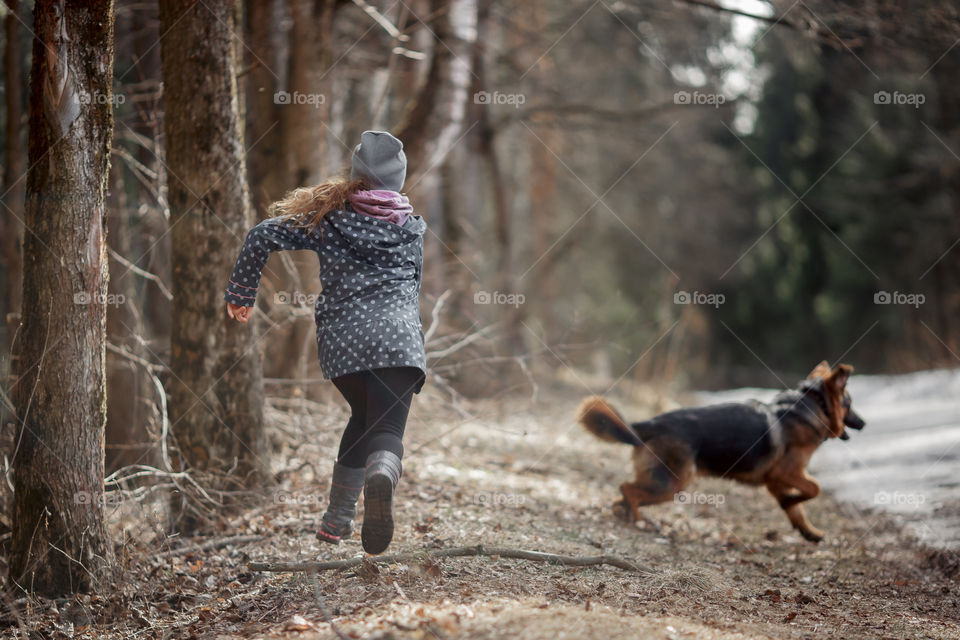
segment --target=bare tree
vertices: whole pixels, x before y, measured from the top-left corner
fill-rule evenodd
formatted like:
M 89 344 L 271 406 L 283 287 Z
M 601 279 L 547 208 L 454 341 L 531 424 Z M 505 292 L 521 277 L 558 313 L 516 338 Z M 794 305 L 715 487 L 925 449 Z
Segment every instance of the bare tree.
M 279 105 L 276 99 L 276 92 L 283 88 L 281 84 L 281 51 L 287 40 L 282 25 L 282 0 L 263 0 L 259 2 L 245 3 L 246 18 L 245 25 L 246 60 L 248 67 L 242 78 L 246 94 L 245 130 L 247 139 L 253 143 L 248 152 L 249 183 L 255 212 L 264 212 L 269 203 L 281 195 L 283 170 L 280 117 Z
M 109 562 L 102 507 L 105 406 L 105 316 L 108 273 L 104 233 L 104 204 L 112 141 L 113 1 L 92 0 L 80 8 L 55 0 L 38 0 L 35 6 L 35 34 L 31 80 L 29 155 L 26 194 L 23 289 L 24 309 L 19 341 L 18 382 L 14 390 L 17 418 L 17 447 L 14 459 L 14 497 L 9 578 L 18 588 L 50 595 L 60 595 L 97 586 L 99 576 Z
M 472 44 L 476 37 L 477 21 L 477 0 L 430 0 L 431 15 L 436 16 L 433 28 L 437 40 L 434 44 L 430 65 L 426 78 L 409 112 L 395 133 L 404 142 L 408 163 L 407 185 L 415 185 L 423 174 L 439 167 L 446 156 L 462 136 L 465 118 L 468 91 L 472 83 Z
M 173 324 L 171 334 L 170 420 L 183 462 L 188 468 L 222 477 L 229 472 L 232 480 L 224 486 L 254 487 L 264 479 L 263 392 L 256 324 L 238 325 L 227 318 L 222 292 L 243 238 L 251 223 L 239 113 L 234 40 L 237 22 L 237 3 L 221 0 L 196 3 L 189 0 L 171 0 L 160 5 L 165 114 L 166 158 L 169 175 L 173 278 Z M 189 515 L 180 522 L 184 529 L 194 528 L 198 522 Z

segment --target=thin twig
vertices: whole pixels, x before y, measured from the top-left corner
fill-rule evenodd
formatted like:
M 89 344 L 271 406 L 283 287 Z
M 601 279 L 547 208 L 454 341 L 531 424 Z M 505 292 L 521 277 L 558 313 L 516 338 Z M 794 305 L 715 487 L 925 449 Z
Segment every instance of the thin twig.
M 211 504 L 219 508 L 223 507 L 222 501 L 216 500 L 186 471 L 176 472 L 168 472 L 148 465 L 134 464 L 116 470 L 104 479 L 105 486 L 118 485 L 138 477 L 154 477 L 171 479 L 180 491 L 186 491 L 177 481 L 185 480 L 196 489 L 199 494 Z M 227 495 L 232 492 L 210 490 L 220 495 Z M 139 469 L 127 475 L 120 475 L 135 469 Z
M 174 471 L 170 460 L 167 442 L 169 431 L 169 424 L 166 393 L 159 378 L 150 371 L 149 374 L 157 392 L 160 402 L 161 431 L 160 438 L 162 461 L 165 470 L 169 472 Z
M 531 386 L 531 396 L 530 401 L 532 405 L 536 405 L 539 392 L 539 387 L 533 375 L 528 366 L 524 357 L 520 356 L 516 356 L 515 359 L 522 372 L 523 372 Z
M 118 262 L 140 276 L 155 283 L 160 290 L 163 296 L 169 301 L 173 301 L 173 295 L 163 282 L 160 277 L 155 274 L 145 270 L 129 261 L 113 249 L 108 247 L 109 254 Z
M 343 633 L 335 624 L 325 604 L 321 591 L 317 571 L 311 571 L 310 575 L 312 579 L 316 599 L 325 623 L 329 624 L 334 633 L 342 640 L 351 640 L 350 637 Z
M 495 328 L 493 324 L 481 329 L 474 333 L 468 335 L 458 342 L 444 349 L 426 353 L 427 360 L 443 358 L 464 348 L 470 344 L 484 337 Z
M 112 344 L 108 341 L 106 345 L 107 350 L 112 352 L 136 364 L 143 366 L 151 374 L 157 371 L 163 371 L 167 369 L 166 365 L 153 363 L 128 351 L 124 347 Z
M 392 50 L 393 54 L 399 55 L 407 58 L 413 60 L 421 61 L 426 59 L 426 54 L 422 52 L 412 50 L 399 46 L 395 46 Z
M 378 24 L 393 38 L 397 41 L 404 42 L 409 40 L 410 36 L 403 33 L 387 18 L 376 8 L 363 0 L 353 0 L 354 4 L 360 8 L 366 13 Z
M 428 344 L 439 326 L 439 313 L 443 308 L 452 290 L 447 289 L 438 297 L 431 312 L 431 323 L 424 336 L 424 343 Z
M 279 572 L 321 571 L 343 569 L 359 566 L 365 562 L 377 564 L 388 564 L 402 562 L 418 561 L 428 557 L 438 558 L 445 557 L 473 557 L 477 556 L 509 558 L 579 567 L 585 566 L 610 565 L 628 571 L 655 575 L 654 570 L 613 555 L 587 556 L 573 556 L 501 547 L 486 547 L 482 545 L 470 546 L 411 553 L 404 553 L 374 557 L 365 557 L 323 562 L 249 562 L 248 567 L 253 571 Z
M 772 25 L 780 25 L 788 27 L 792 29 L 800 30 L 803 26 L 782 15 L 765 16 L 748 12 L 735 8 L 730 8 L 722 6 L 718 3 L 711 0 L 680 0 L 688 4 L 708 8 L 717 11 L 724 12 L 760 21 Z

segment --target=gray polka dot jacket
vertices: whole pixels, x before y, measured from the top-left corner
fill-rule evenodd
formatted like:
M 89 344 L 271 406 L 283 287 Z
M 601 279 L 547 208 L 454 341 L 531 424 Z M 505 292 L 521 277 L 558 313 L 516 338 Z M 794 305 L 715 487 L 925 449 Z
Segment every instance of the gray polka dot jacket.
M 325 379 L 334 378 L 350 373 L 380 368 L 409 366 L 419 368 L 423 374 L 414 391 L 420 392 L 426 373 L 424 338 L 419 312 L 419 296 L 422 280 L 423 240 L 426 224 L 422 217 L 412 215 L 401 225 L 350 210 L 339 210 L 325 214 L 319 227 L 297 228 L 281 217 L 266 219 L 254 227 L 247 236 L 228 282 L 224 300 L 237 305 L 253 307 L 264 265 L 271 252 L 285 250 L 313 250 L 319 255 L 322 290 L 315 305 L 319 362 Z

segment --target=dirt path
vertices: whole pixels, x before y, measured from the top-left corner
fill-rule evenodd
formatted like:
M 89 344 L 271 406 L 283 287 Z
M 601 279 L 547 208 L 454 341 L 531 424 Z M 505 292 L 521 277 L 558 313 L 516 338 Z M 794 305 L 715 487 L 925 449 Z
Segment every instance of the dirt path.
M 409 428 L 405 473 L 399 495 L 399 526 L 392 551 L 411 551 L 481 543 L 576 555 L 616 554 L 657 570 L 652 578 L 608 567 L 578 569 L 496 558 L 462 558 L 318 575 L 253 573 L 245 562 L 273 558 L 308 560 L 346 558 L 362 553 L 357 536 L 338 547 L 321 546 L 312 536 L 326 493 L 326 463 L 338 435 L 341 413 L 325 408 L 296 420 L 272 411 L 272 419 L 285 421 L 284 432 L 301 429 L 309 445 L 284 447 L 281 498 L 249 514 L 223 535 L 264 535 L 264 541 L 200 553 L 180 553 L 138 561 L 130 567 L 122 591 L 110 598 L 58 604 L 56 611 L 37 611 L 33 622 L 46 624 L 50 637 L 145 638 L 335 638 L 322 607 L 345 635 L 358 638 L 960 638 L 960 595 L 951 576 L 958 575 L 952 556 L 927 552 L 910 541 L 882 514 L 862 513 L 821 496 L 809 508 L 811 520 L 829 534 L 820 546 L 807 543 L 794 533 L 772 499 L 761 491 L 718 480 L 700 480 L 694 488 L 700 504 L 667 504 L 647 509 L 649 523 L 628 528 L 611 517 L 610 504 L 629 468 L 627 447 L 600 443 L 578 429 L 570 418 L 579 394 L 555 394 L 535 407 L 522 400 L 473 406 L 476 419 L 462 419 L 425 397 L 417 406 Z

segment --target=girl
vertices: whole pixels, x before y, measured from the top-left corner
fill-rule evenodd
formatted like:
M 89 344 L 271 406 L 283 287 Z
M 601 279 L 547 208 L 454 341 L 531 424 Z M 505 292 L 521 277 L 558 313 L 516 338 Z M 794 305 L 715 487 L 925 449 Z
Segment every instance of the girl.
M 314 250 L 320 258 L 322 291 L 315 305 L 319 362 L 325 379 L 331 379 L 350 406 L 351 416 L 343 433 L 333 471 L 329 503 L 316 537 L 333 544 L 350 535 L 360 492 L 364 493 L 365 506 L 361 537 L 364 550 L 375 555 L 386 550 L 393 536 L 392 499 L 402 471 L 402 438 L 413 394 L 421 391 L 426 371 L 423 335 L 419 313 L 425 222 L 413 213 L 407 197 L 400 194 L 406 174 L 406 159 L 401 141 L 384 131 L 365 131 L 353 152 L 350 179 L 334 179 L 313 187 L 296 189 L 272 207 L 282 215 L 262 221 L 249 232 L 228 282 L 225 298 L 230 317 L 246 323 L 251 314 L 264 265 L 271 251 L 305 249 Z

